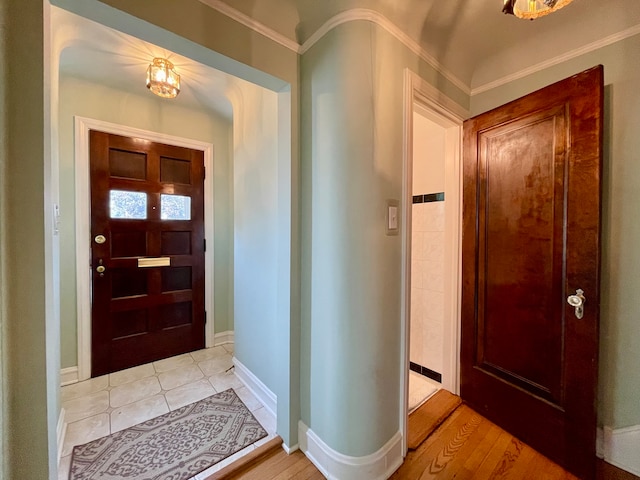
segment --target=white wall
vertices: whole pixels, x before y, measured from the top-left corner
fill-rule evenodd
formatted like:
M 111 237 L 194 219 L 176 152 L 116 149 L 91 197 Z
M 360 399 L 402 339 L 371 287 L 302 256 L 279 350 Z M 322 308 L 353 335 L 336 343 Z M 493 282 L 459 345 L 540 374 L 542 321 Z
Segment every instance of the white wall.
M 412 205 L 411 300 L 410 327 L 410 361 L 440 374 L 444 373 L 445 283 L 444 275 L 445 257 L 445 201 L 421 202 Z M 413 196 L 445 192 L 445 129 L 417 112 L 413 114 Z
M 445 183 L 445 129 L 415 110 L 413 114 L 413 190 L 413 195 L 443 192 Z

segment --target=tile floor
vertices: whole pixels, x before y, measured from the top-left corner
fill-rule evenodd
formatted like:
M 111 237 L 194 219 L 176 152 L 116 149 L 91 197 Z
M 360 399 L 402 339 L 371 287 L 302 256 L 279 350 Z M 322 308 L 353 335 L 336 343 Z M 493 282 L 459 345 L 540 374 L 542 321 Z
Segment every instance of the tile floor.
M 197 351 L 162 360 L 70 385 L 61 388 L 61 400 L 67 426 L 59 469 L 59 480 L 68 479 L 71 456 L 73 446 L 86 443 L 150 419 L 232 387 L 269 434 L 267 437 L 237 453 L 196 476 L 192 480 L 201 480 L 274 437 L 276 428 L 276 419 L 243 384 L 232 371 L 226 372 L 232 365 L 233 345 L 229 344 Z
M 410 413 L 416 409 L 441 388 L 441 384 L 413 371 L 409 371 L 409 391 L 408 412 Z

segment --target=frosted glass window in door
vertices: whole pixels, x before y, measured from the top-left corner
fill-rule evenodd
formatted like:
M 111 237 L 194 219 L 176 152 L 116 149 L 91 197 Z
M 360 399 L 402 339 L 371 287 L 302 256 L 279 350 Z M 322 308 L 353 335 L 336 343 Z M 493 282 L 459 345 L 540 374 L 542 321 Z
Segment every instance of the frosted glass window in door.
M 121 190 L 110 190 L 110 217 L 116 219 L 147 219 L 147 194 L 142 192 L 127 191 Z
M 166 220 L 191 220 L 191 198 L 188 196 L 161 194 L 161 219 Z

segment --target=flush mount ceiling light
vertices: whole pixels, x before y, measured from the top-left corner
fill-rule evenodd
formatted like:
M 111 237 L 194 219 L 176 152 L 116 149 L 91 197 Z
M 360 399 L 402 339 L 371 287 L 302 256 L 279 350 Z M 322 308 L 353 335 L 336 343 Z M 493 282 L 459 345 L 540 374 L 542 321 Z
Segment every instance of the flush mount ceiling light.
M 532 20 L 552 13 L 562 8 L 572 2 L 574 0 L 504 0 L 503 13 L 514 15 L 519 18 Z
M 168 60 L 160 57 L 154 59 L 147 69 L 146 84 L 147 88 L 152 92 L 157 95 L 164 98 L 175 98 L 180 91 L 180 76 L 174 69 L 174 65 Z

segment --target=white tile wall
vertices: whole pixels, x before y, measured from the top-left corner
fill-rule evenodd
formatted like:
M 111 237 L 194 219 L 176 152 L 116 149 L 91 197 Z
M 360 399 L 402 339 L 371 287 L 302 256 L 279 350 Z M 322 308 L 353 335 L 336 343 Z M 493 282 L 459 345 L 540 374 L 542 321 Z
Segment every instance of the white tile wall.
M 410 361 L 442 374 L 443 368 L 444 320 L 444 235 L 445 201 L 413 204 L 412 214 L 411 317 L 410 330 Z

